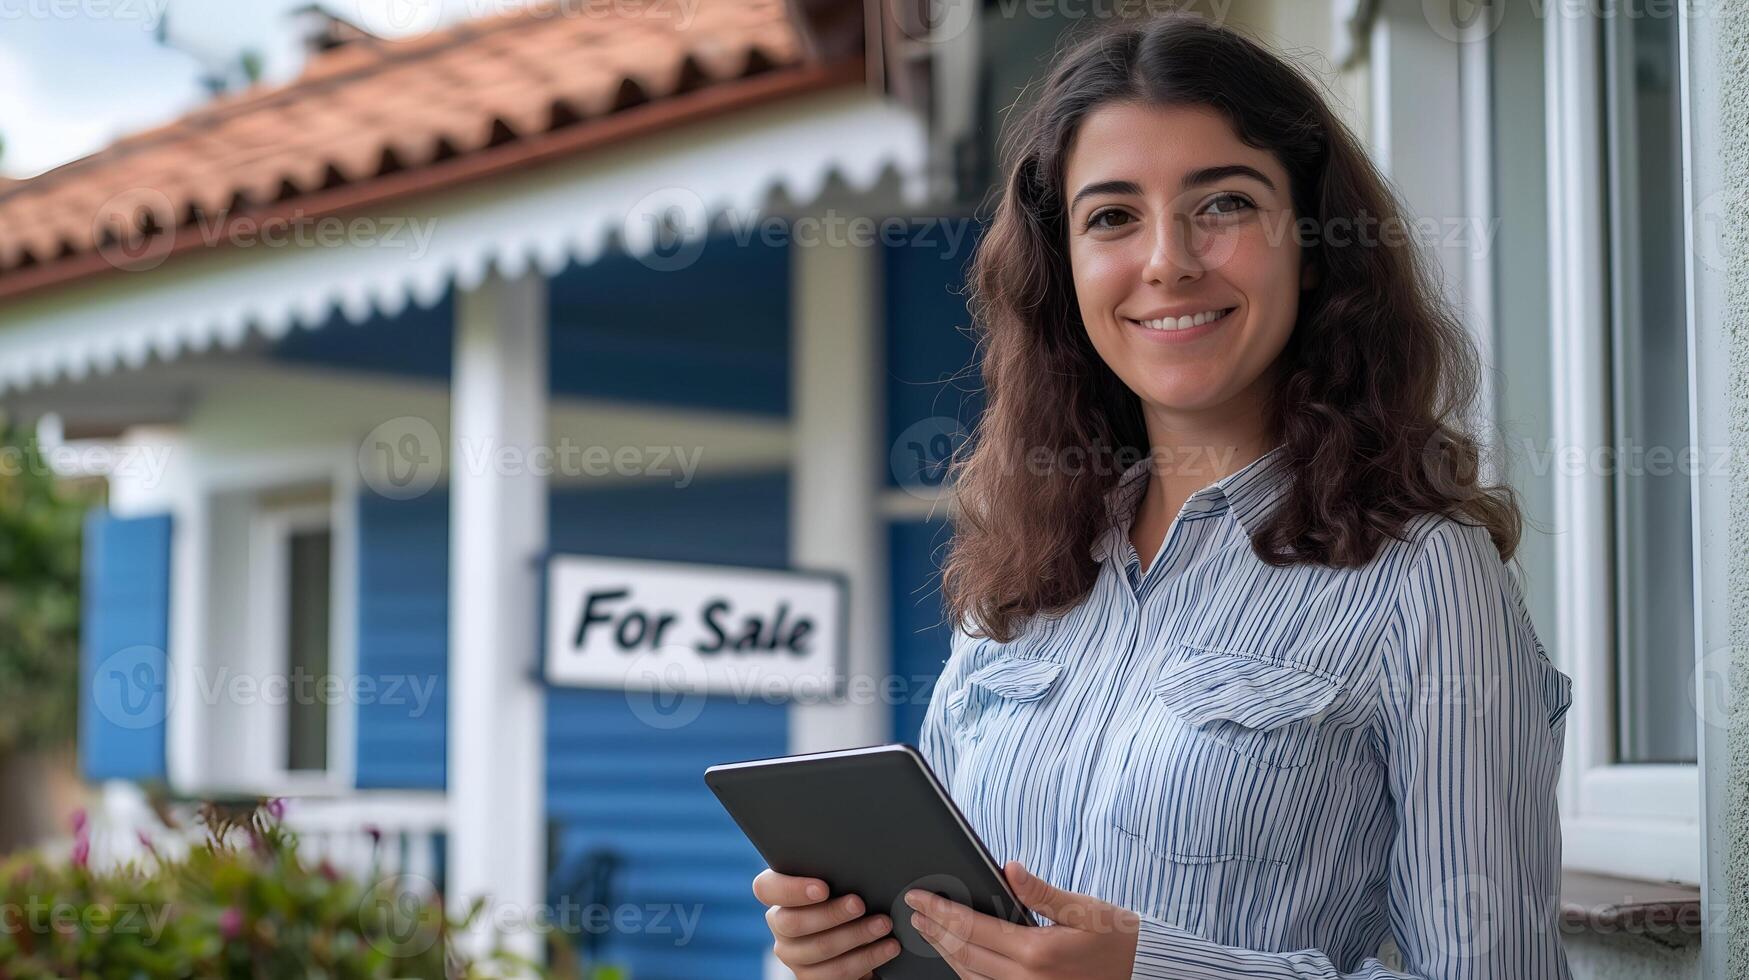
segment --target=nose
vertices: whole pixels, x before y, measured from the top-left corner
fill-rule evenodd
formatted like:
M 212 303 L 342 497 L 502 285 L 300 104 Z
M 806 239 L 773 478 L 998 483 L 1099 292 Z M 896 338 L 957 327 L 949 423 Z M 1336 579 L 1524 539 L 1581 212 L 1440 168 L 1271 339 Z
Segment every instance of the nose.
M 1143 274 L 1145 281 L 1155 284 L 1192 282 L 1200 278 L 1205 271 L 1193 239 L 1195 231 L 1188 216 L 1169 214 L 1155 222 L 1153 235 L 1148 239 L 1149 252 Z

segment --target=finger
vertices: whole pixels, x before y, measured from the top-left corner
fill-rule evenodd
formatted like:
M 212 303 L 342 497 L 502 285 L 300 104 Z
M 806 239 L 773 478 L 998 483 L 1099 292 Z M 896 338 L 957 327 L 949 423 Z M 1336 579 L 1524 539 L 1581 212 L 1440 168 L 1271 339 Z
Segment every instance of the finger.
M 962 940 L 994 950 L 1011 959 L 1018 959 L 1018 952 L 1037 927 L 1023 926 L 980 912 L 967 906 L 925 891 L 914 889 L 905 895 L 908 906 L 942 925 L 945 931 Z
M 860 947 L 820 964 L 797 966 L 786 962 L 798 980 L 864 980 L 872 975 L 873 970 L 899 955 L 901 947 L 897 939 L 890 937 Z
M 969 964 L 959 952 L 949 951 L 931 941 L 930 945 L 953 971 L 960 980 L 993 980 L 992 976 L 980 972 Z
M 986 947 L 969 942 L 945 929 L 942 924 L 920 913 L 912 913 L 911 925 L 964 976 L 1017 976 L 1021 974 L 1020 966 L 1011 959 Z
M 767 867 L 754 878 L 752 886 L 755 897 L 764 904 L 791 907 L 811 905 L 826 900 L 830 895 L 827 883 L 817 878 L 784 875 Z
M 863 915 L 865 908 L 859 896 L 847 895 L 825 902 L 800 907 L 768 906 L 766 914 L 767 925 L 776 937 L 797 938 L 823 932 L 834 927 L 854 920 Z
M 1010 861 L 1004 868 L 1005 874 L 1016 895 L 1030 911 L 1043 915 L 1057 925 L 1092 932 L 1134 931 L 1134 913 L 1094 897 L 1058 888 L 1031 874 L 1020 861 Z
M 780 960 L 791 967 L 821 964 L 841 956 L 850 951 L 891 935 L 891 920 L 882 914 L 867 917 L 820 932 L 795 938 L 779 937 L 774 944 L 774 951 Z M 859 977 L 860 973 L 850 973 L 848 977 Z

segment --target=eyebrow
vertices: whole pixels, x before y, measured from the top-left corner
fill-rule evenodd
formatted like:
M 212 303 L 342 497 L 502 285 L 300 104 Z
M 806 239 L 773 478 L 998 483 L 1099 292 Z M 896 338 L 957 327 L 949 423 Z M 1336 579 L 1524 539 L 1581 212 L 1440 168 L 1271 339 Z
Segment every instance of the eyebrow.
M 1256 180 L 1273 192 L 1276 188 L 1272 181 L 1260 171 L 1250 166 L 1241 164 L 1225 164 L 1194 170 L 1186 174 L 1181 183 L 1181 187 L 1187 190 L 1194 187 L 1237 177 L 1246 177 Z M 1108 180 L 1088 184 L 1076 193 L 1069 206 L 1071 212 L 1086 197 L 1099 194 L 1141 195 L 1142 190 L 1136 182 L 1128 180 Z

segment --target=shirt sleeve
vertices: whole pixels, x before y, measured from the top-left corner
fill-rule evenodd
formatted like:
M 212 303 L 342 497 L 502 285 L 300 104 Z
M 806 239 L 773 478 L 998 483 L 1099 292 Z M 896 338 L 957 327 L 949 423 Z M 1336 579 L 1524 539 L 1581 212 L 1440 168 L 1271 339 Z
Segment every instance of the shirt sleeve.
M 1395 830 L 1390 847 L 1389 926 L 1402 958 L 1401 973 L 1370 956 L 1354 972 L 1341 973 L 1322 950 L 1263 952 L 1225 946 L 1153 917 L 1143 916 L 1132 978 L 1185 980 L 1323 978 L 1327 980 L 1468 980 L 1507 977 L 1570 979 L 1558 924 L 1561 840 L 1556 793 L 1572 681 L 1551 663 L 1532 626 L 1521 592 L 1484 529 L 1447 521 L 1432 530 L 1404 578 L 1385 640 L 1379 707 L 1371 734 L 1386 771 Z
M 962 628 L 951 628 L 950 653 L 933 685 L 919 734 L 918 749 L 944 787 L 951 787 L 957 759 L 957 753 L 947 713 L 947 702 L 963 684 L 972 640 Z

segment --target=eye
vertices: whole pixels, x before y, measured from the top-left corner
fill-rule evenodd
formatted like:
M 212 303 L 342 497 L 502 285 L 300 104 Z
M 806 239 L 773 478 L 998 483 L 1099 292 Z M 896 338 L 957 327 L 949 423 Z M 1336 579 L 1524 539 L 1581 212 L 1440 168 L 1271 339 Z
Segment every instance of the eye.
M 1113 207 L 1096 211 L 1088 217 L 1086 225 L 1087 229 L 1101 228 L 1108 229 L 1118 227 L 1118 225 L 1102 223 L 1103 219 L 1113 216 L 1127 220 L 1129 216 L 1121 209 Z
M 1255 209 L 1255 205 L 1246 198 L 1236 193 L 1228 192 L 1214 198 L 1209 202 L 1210 208 L 1204 213 L 1209 213 L 1219 216 L 1225 216 L 1237 214 L 1249 209 Z M 1216 210 L 1214 206 L 1222 202 L 1227 202 L 1231 205 L 1231 209 Z

